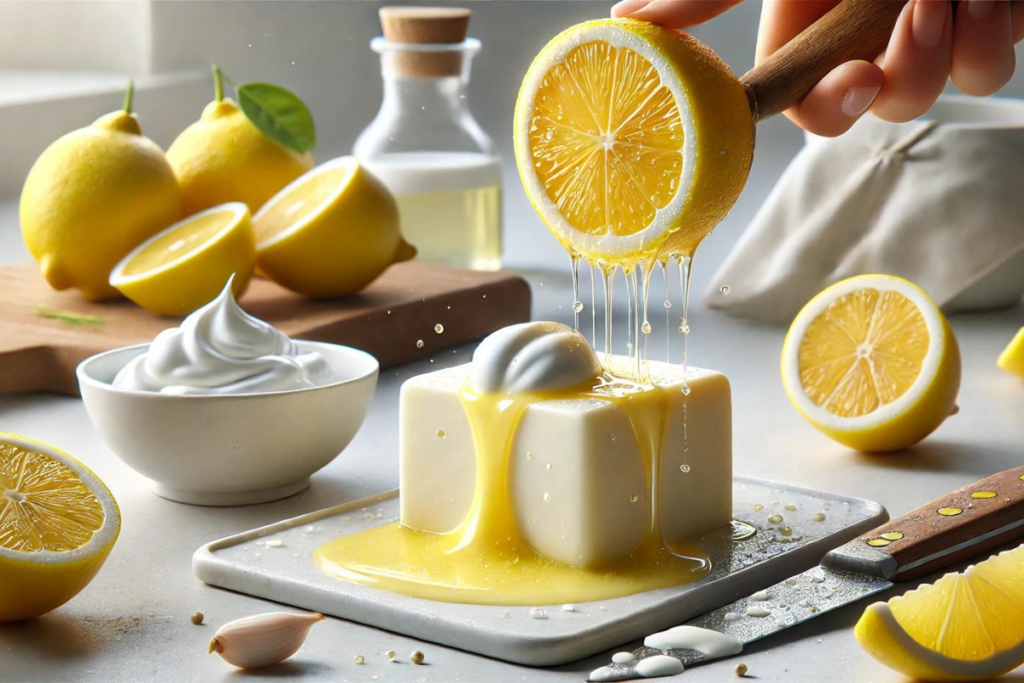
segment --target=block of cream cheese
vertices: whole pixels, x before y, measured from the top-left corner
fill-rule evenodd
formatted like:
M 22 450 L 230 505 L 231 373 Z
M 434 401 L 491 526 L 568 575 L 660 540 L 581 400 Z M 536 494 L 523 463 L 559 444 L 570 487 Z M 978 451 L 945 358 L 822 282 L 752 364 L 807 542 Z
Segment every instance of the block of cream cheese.
M 541 556 L 577 566 L 594 566 L 620 559 L 640 543 L 651 528 L 651 497 L 658 495 L 663 537 L 671 544 L 729 522 L 732 515 L 731 395 L 728 380 L 718 372 L 689 368 L 689 395 L 682 393 L 682 368 L 651 361 L 651 376 L 664 388 L 668 403 L 660 466 L 651 494 L 641 449 L 622 403 L 587 397 L 557 399 L 533 403 L 524 412 L 512 447 L 509 482 L 516 520 L 523 539 Z M 415 529 L 443 534 L 457 528 L 469 510 L 475 487 L 475 451 L 471 432 L 458 392 L 469 372 L 469 364 L 414 377 L 402 386 L 400 405 L 401 523 Z

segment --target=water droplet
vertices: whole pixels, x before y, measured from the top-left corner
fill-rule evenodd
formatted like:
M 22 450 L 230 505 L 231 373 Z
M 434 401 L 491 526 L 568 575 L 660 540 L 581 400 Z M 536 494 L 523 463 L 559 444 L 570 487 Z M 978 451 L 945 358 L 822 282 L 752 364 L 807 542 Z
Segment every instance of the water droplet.
M 531 460 L 533 459 L 533 455 L 531 452 L 527 452 L 526 455 L 527 460 Z
M 726 296 L 730 294 L 731 290 L 730 286 L 728 285 L 722 285 L 719 290 L 722 295 Z
M 687 325 L 689 324 L 681 323 L 678 329 L 679 332 L 683 334 L 689 334 L 691 328 Z
M 417 348 L 423 348 L 425 345 L 424 341 L 421 339 L 422 340 L 417 340 L 416 345 Z
M 880 537 L 887 540 L 894 541 L 900 540 L 904 538 L 904 534 L 895 530 L 894 532 L 887 532 L 880 535 Z
M 578 313 L 584 310 L 584 304 L 580 301 L 575 301 L 572 307 L 575 313 Z
M 691 469 L 690 465 L 686 464 L 681 464 L 679 470 L 684 473 L 688 473 L 692 470 Z
M 977 499 L 989 499 L 994 498 L 998 495 L 997 492 L 989 491 L 976 491 L 971 493 L 971 497 Z
M 358 665 L 363 665 L 365 662 L 365 657 L 362 655 L 356 655 L 354 658 L 354 663 Z
M 664 306 L 667 310 L 668 309 L 672 307 L 671 301 L 667 300 L 665 300 L 664 302 Z
M 827 516 L 823 513 L 819 512 L 819 513 L 814 514 L 812 519 L 817 522 L 821 522 L 825 521 L 826 517 Z
M 552 468 L 552 463 L 548 462 L 545 465 L 545 469 L 547 470 L 551 470 Z
M 944 507 L 937 510 L 938 514 L 945 516 L 956 516 L 962 513 L 964 511 L 960 508 L 956 507 Z
M 723 617 L 724 621 L 729 622 L 737 621 L 742 618 L 739 614 L 732 612 L 728 612 Z
M 434 326 L 434 330 L 436 334 L 441 334 L 444 332 L 444 328 L 442 324 L 439 323 Z
M 630 496 L 630 502 L 634 503 L 638 501 L 639 497 L 637 493 L 633 492 Z
M 443 429 L 439 429 L 436 433 L 438 438 L 445 438 L 446 433 Z
M 780 526 L 778 530 L 781 535 L 788 537 L 792 535 L 793 531 L 791 527 L 787 526 Z
M 762 511 L 765 507 L 761 504 L 754 504 L 753 506 L 753 510 L 757 512 Z
M 610 435 L 610 440 L 614 442 L 616 440 L 616 436 L 614 433 Z
M 684 384 L 681 389 L 681 391 L 684 396 L 688 396 L 691 392 L 691 389 L 688 384 Z
M 642 324 L 641 329 L 642 333 L 646 335 L 650 334 L 652 330 L 651 326 L 648 321 L 645 320 Z
M 780 524 L 783 520 L 783 516 L 779 514 L 774 514 L 767 517 L 767 521 L 772 524 Z
M 386 658 L 387 658 L 389 662 L 395 662 L 397 659 L 397 653 L 394 651 L 390 651 L 386 652 Z
M 784 509 L 788 511 L 795 511 L 797 510 L 797 506 L 795 504 L 789 503 L 784 505 Z
M 530 608 L 529 614 L 529 618 L 534 619 L 542 620 L 548 618 L 546 612 L 542 609 L 538 607 Z
M 551 498 L 550 494 L 547 492 L 545 492 L 542 497 L 545 503 L 550 502 Z
M 866 543 L 870 546 L 875 547 L 884 547 L 890 544 L 892 542 L 886 539 L 878 538 L 873 539 L 869 539 Z

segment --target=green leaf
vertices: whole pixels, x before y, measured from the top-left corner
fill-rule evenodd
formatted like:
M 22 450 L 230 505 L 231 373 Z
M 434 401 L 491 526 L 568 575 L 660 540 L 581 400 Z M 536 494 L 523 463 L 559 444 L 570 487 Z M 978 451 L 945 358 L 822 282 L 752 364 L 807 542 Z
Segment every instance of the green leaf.
M 80 315 L 68 312 L 58 311 L 43 305 L 39 305 L 36 312 L 41 317 L 57 320 L 74 325 L 99 325 L 104 322 L 103 318 L 99 316 L 87 315 Z
M 247 83 L 236 88 L 240 106 L 248 119 L 265 135 L 276 142 L 299 153 L 303 153 L 316 146 L 315 124 L 309 110 L 299 97 L 282 87 L 267 83 Z

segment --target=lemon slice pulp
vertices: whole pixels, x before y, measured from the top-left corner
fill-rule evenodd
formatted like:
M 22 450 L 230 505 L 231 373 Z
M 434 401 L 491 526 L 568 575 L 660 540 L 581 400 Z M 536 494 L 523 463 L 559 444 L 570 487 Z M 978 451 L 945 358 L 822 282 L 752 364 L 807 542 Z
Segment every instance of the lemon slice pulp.
M 927 294 L 906 280 L 881 274 L 851 278 L 826 289 L 804 307 L 793 322 L 784 345 L 782 364 L 783 380 L 788 396 L 800 413 L 819 429 L 843 444 L 866 451 L 888 451 L 908 447 L 928 435 L 952 412 L 959 385 L 960 373 L 959 350 L 947 321 Z
M 0 622 L 34 617 L 54 609 L 74 596 L 90 581 L 108 556 L 120 529 L 119 509 L 110 492 L 94 474 L 74 458 L 45 444 L 13 435 L 0 433 L 0 578 Z
M 715 53 L 693 38 L 633 19 L 591 21 L 571 28 L 554 38 L 532 63 L 519 94 L 515 117 L 515 150 L 522 181 L 537 212 L 563 245 L 590 260 L 626 265 L 690 251 L 723 218 L 743 187 L 752 157 L 753 125 L 744 89 Z
M 168 315 L 186 315 L 212 300 L 223 288 L 228 279 L 234 276 L 232 289 L 237 299 L 244 292 L 255 267 L 255 236 L 249 211 L 245 203 L 235 202 L 218 206 L 193 215 L 167 228 L 135 248 L 112 270 L 110 284 L 141 306 L 153 312 Z
M 916 679 L 939 681 L 988 680 L 1024 664 L 1024 546 L 996 556 L 967 569 L 964 573 L 947 574 L 932 585 L 927 584 L 885 603 L 877 603 L 868 607 L 855 629 L 857 639 L 866 651 L 884 664 Z

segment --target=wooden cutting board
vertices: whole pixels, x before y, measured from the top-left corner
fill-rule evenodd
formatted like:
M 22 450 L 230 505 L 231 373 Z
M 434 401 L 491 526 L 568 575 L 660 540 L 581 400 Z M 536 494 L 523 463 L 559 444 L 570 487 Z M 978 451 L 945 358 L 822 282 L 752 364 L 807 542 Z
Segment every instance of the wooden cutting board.
M 504 326 L 529 320 L 531 295 L 528 283 L 514 274 L 469 271 L 419 262 L 409 262 L 392 265 L 379 279 L 357 295 L 333 300 L 313 300 L 291 292 L 266 279 L 255 277 L 240 303 L 244 309 L 292 337 L 343 344 L 370 352 L 385 368 L 429 356 L 441 349 L 474 340 Z M 45 283 L 34 262 L 0 267 L 0 393 L 47 391 L 78 395 L 75 366 L 90 355 L 122 346 L 150 342 L 159 331 L 179 325 L 180 319 L 154 315 L 126 300 L 99 303 L 86 301 L 75 291 L 55 292 Z M 43 315 L 45 311 L 100 318 L 96 323 L 73 323 Z M 434 332 L 437 324 L 443 325 L 443 333 Z

